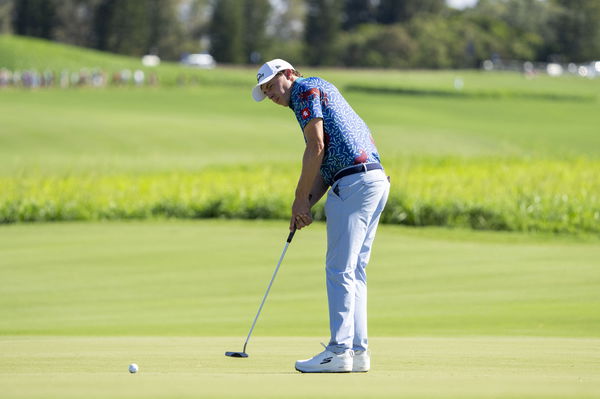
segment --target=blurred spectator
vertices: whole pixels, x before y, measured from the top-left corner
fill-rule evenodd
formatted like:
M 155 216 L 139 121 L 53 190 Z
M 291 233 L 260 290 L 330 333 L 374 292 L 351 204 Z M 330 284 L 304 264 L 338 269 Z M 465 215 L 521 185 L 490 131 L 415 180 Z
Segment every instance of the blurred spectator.
M 92 71 L 91 79 L 91 83 L 93 87 L 104 87 L 106 84 L 106 77 L 105 73 L 101 70 L 97 68 Z
M 89 86 L 91 83 L 91 75 L 89 70 L 85 68 L 81 68 L 79 74 L 79 78 L 78 85 L 81 86 Z
M 159 82 L 158 81 L 158 77 L 156 73 L 155 72 L 151 72 L 149 75 L 148 82 L 150 86 L 157 86 Z
M 67 70 L 63 70 L 60 75 L 60 87 L 64 89 L 65 89 L 69 87 L 69 73 Z
M 45 87 L 52 87 L 54 86 L 55 74 L 53 71 L 47 69 L 43 72 L 42 77 L 42 86 Z
M 125 69 L 120 72 L 121 79 L 121 83 L 127 85 L 131 79 L 132 75 L 131 71 L 129 69 Z
M 79 82 L 80 79 L 79 74 L 78 72 L 71 72 L 70 75 L 70 86 L 77 86 Z
M 160 83 L 158 73 L 154 70 L 146 70 L 138 69 L 134 70 L 124 69 L 108 73 L 100 68 L 82 68 L 78 70 L 71 70 L 65 69 L 58 71 L 50 69 L 45 69 L 41 72 L 35 69 L 19 70 L 12 71 L 4 67 L 0 67 L 0 88 L 8 87 L 23 88 L 27 89 L 54 88 L 66 89 L 80 87 L 88 87 L 101 88 L 109 86 L 129 86 L 142 87 L 146 86 L 157 87 Z M 178 73 L 175 82 L 178 86 L 192 86 L 201 84 L 200 78 L 194 74 Z
M 113 85 L 120 86 L 121 84 L 121 76 L 120 72 L 114 72 L 112 76 L 111 81 Z
M 21 72 L 17 70 L 13 74 L 13 86 L 15 86 L 16 87 L 21 85 L 21 82 L 22 76 Z
M 0 87 L 6 87 L 10 85 L 10 81 L 12 77 L 12 75 L 8 69 L 3 68 L 1 69 L 0 70 Z
M 144 72 L 140 70 L 136 70 L 133 75 L 134 82 L 136 86 L 141 86 L 143 85 L 145 80 L 145 76 Z

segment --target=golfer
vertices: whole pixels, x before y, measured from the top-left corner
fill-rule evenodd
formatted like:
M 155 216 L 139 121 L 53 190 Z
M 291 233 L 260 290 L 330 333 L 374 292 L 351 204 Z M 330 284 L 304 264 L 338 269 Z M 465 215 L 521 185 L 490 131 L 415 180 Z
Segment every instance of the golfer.
M 253 100 L 258 101 L 268 98 L 275 103 L 292 109 L 301 127 L 306 145 L 303 156 L 301 173 L 295 193 L 289 230 L 304 228 L 312 223 L 311 209 L 329 189 L 325 209 L 327 220 L 327 239 L 326 276 L 331 338 L 324 351 L 310 359 L 297 361 L 295 367 L 299 372 L 367 372 L 370 367 L 367 332 L 367 287 L 366 270 L 380 215 L 386 203 L 390 185 L 380 161 L 379 155 L 369 129 L 363 120 L 357 115 L 334 85 L 318 77 L 303 78 L 287 61 L 275 59 L 262 65 L 257 74 L 257 84 L 252 91 Z

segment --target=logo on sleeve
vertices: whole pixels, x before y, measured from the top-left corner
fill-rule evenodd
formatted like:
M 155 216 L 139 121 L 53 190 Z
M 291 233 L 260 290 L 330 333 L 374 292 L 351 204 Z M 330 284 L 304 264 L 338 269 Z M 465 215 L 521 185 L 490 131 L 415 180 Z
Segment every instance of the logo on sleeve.
M 320 90 L 317 88 L 313 88 L 311 89 L 301 93 L 299 97 L 303 100 L 307 100 L 312 96 L 320 96 Z
M 304 108 L 301 112 L 302 119 L 304 120 L 308 119 L 311 115 L 311 112 L 309 108 Z

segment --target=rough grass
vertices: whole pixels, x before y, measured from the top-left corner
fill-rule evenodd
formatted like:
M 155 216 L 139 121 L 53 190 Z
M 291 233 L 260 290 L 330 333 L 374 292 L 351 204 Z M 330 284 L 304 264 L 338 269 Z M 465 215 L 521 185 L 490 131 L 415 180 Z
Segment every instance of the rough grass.
M 387 169 L 393 183 L 388 205 L 381 222 L 414 226 L 447 226 L 489 230 L 534 231 L 575 234 L 600 232 L 600 174 L 593 172 L 600 169 L 600 162 L 580 160 L 576 162 L 544 161 L 527 162 L 495 160 L 477 160 L 465 161 L 447 159 L 433 162 L 403 162 Z M 292 198 L 291 191 L 295 179 L 294 166 L 273 165 L 256 168 L 229 168 L 209 169 L 196 173 L 169 173 L 138 176 L 124 175 L 91 175 L 59 177 L 42 177 L 0 178 L 0 223 L 165 218 L 194 219 L 202 218 L 287 219 Z M 322 201 L 314 210 L 316 220 L 325 220 Z

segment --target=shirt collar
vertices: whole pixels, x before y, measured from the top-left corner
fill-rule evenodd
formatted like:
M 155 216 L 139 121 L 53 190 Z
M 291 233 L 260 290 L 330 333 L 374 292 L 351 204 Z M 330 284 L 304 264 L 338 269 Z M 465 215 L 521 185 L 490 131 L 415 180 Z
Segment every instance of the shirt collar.
M 297 77 L 299 78 L 296 78 L 290 90 L 292 94 L 295 89 L 297 83 L 305 79 L 306 78 L 301 77 Z M 294 109 L 293 104 L 294 97 L 291 94 L 288 107 L 293 110 Z

